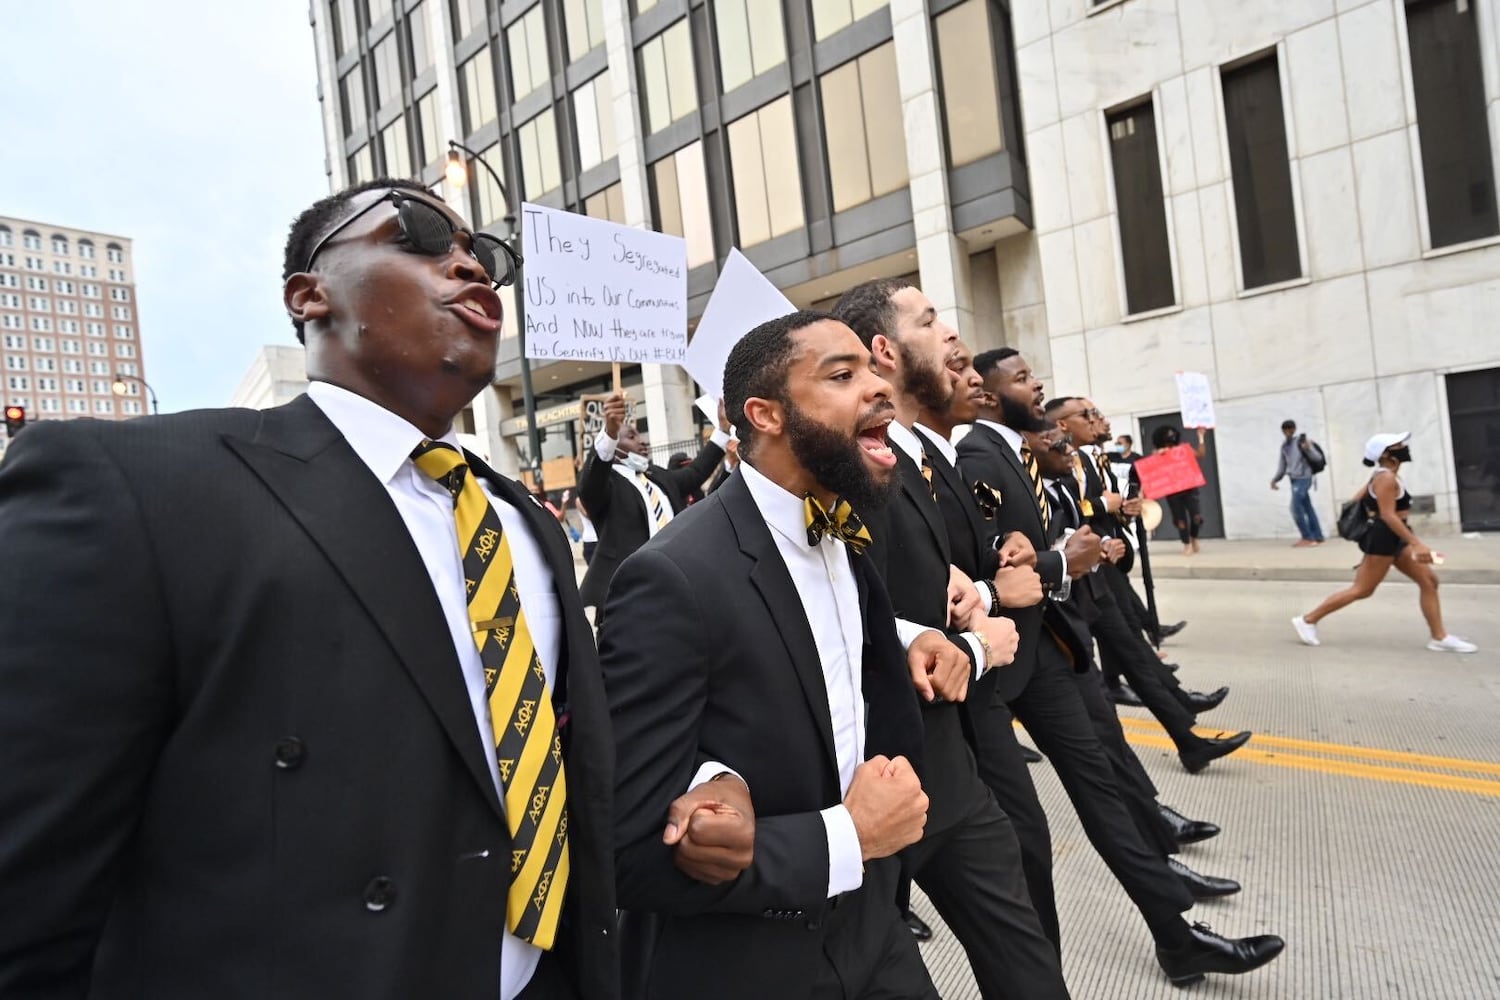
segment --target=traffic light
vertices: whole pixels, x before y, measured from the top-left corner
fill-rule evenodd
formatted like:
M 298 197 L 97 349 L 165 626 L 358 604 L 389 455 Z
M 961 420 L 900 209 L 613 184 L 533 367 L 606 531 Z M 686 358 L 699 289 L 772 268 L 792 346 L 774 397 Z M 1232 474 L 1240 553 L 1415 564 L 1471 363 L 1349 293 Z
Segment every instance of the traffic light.
M 8 437 L 15 437 L 26 424 L 26 412 L 24 407 L 12 405 L 5 407 L 4 414 Z

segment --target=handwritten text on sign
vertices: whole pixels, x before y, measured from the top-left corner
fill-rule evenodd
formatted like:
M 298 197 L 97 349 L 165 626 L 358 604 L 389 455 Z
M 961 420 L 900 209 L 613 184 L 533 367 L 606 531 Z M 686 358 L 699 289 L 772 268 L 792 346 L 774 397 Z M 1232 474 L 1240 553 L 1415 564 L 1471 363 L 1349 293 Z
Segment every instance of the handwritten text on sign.
M 686 245 L 684 239 L 530 204 L 522 204 L 526 353 L 527 358 L 637 363 L 680 363 L 687 345 Z

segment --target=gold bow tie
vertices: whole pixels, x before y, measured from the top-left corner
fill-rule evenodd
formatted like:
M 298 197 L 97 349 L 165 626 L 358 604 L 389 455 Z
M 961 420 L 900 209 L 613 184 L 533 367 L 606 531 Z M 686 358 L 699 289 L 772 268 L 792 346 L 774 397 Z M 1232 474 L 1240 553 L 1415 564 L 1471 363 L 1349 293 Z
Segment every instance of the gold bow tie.
M 808 545 L 817 546 L 826 535 L 843 542 L 856 554 L 862 553 L 872 540 L 866 527 L 847 501 L 839 499 L 834 503 L 832 511 L 828 511 L 809 493 L 804 500 Z

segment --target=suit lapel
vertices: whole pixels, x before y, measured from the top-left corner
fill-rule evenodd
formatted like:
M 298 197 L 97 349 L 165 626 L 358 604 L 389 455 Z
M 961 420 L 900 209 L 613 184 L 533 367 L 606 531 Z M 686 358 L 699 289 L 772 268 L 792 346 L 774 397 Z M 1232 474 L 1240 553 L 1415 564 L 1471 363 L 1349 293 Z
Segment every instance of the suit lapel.
M 1021 488 L 1020 493 L 1030 501 L 1027 505 L 1035 521 L 1039 534 L 1045 534 L 1040 508 L 1034 495 L 1034 485 L 1030 475 L 1009 443 L 996 432 L 982 425 L 975 425 L 974 430 L 986 435 L 985 439 L 1000 455 L 1002 460 L 1011 471 L 1016 482 Z
M 754 562 L 750 578 L 776 626 L 817 726 L 829 765 L 837 775 L 838 768 L 826 682 L 806 611 L 764 519 L 742 476 L 732 476 L 718 491 L 737 537 L 741 552 Z
M 895 448 L 903 490 L 909 500 L 916 508 L 927 525 L 946 562 L 951 562 L 951 555 L 945 528 L 941 521 L 941 514 L 918 464 L 899 448 Z
M 266 411 L 254 441 L 224 435 L 225 444 L 246 463 L 302 527 L 338 571 L 421 691 L 485 798 L 503 816 L 477 733 L 476 723 L 446 621 L 424 565 L 408 531 L 386 491 L 314 403 L 305 396 L 286 406 Z

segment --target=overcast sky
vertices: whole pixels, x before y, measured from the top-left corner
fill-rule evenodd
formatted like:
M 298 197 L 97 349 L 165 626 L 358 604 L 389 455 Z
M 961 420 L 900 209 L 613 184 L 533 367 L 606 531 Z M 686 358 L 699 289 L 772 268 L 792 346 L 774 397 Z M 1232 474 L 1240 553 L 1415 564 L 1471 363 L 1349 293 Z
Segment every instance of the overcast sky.
M 0 214 L 131 237 L 147 376 L 165 411 L 226 404 L 262 344 L 297 344 L 280 302 L 280 273 L 285 234 L 293 216 L 328 192 L 307 0 L 256 0 L 224 3 L 183 0 L 119 3 L 110 0 L 50 0 L 7 3 L 0 74 Z

